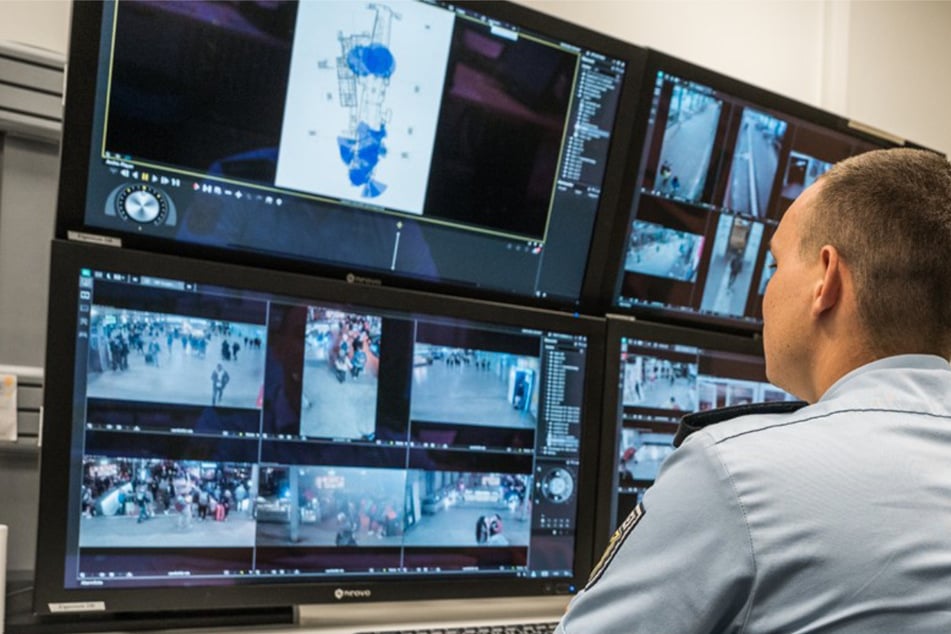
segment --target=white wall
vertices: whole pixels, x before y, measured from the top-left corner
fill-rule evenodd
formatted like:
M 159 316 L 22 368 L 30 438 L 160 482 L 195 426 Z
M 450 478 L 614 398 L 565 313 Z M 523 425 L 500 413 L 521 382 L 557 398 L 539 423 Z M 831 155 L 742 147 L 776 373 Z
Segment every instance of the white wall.
M 70 4 L 69 0 L 0 0 L 0 40 L 10 41 L 46 49 L 65 55 L 67 51 L 67 45 L 69 34 Z
M 649 46 L 743 80 L 951 154 L 951 127 L 946 124 L 948 106 L 951 102 L 951 74 L 944 70 L 951 57 L 951 2 L 915 0 L 517 0 L 522 4 L 642 46 Z
M 951 126 L 948 122 L 951 103 L 951 2 L 893 0 L 872 2 L 853 2 L 851 9 L 851 30 L 848 51 L 850 73 L 847 78 L 847 113 L 856 119 L 875 125 L 951 155 Z
M 584 2 L 568 0 L 519 0 L 521 4 L 639 45 L 651 47 L 783 94 L 817 105 L 820 97 L 816 71 L 820 66 L 822 50 L 818 45 L 823 27 L 823 3 L 798 0 L 777 0 L 769 2 L 758 0 L 707 1 L 701 0 L 589 0 Z
M 951 97 L 951 73 L 944 70 L 951 53 L 951 2 L 922 0 L 516 0 L 525 5 L 639 45 L 653 47 L 751 83 L 902 136 L 951 154 L 951 126 L 945 125 Z M 0 38 L 39 46 L 65 54 L 68 42 L 69 0 L 0 0 Z

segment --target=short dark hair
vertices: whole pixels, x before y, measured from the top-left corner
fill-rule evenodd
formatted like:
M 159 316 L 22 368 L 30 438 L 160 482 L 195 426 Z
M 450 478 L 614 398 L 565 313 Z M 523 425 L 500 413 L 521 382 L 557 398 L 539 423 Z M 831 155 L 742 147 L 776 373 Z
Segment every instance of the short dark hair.
M 836 247 L 854 275 L 859 315 L 872 349 L 879 354 L 932 353 L 951 358 L 951 163 L 941 155 L 930 151 L 896 148 L 866 152 L 838 163 L 822 176 L 813 211 L 804 222 L 800 247 L 804 256 L 812 258 L 825 243 Z

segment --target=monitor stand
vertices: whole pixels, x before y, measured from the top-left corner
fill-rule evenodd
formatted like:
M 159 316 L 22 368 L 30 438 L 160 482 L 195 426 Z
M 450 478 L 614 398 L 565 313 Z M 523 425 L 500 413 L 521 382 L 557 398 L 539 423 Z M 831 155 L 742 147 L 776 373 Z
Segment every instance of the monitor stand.
M 351 634 L 362 631 L 402 629 L 425 629 L 439 626 L 460 625 L 478 626 L 512 622 L 524 623 L 556 621 L 564 614 L 571 595 L 536 597 L 466 598 L 461 599 L 394 602 L 382 602 L 302 605 L 295 607 L 295 620 L 298 625 L 310 632 L 322 634 Z

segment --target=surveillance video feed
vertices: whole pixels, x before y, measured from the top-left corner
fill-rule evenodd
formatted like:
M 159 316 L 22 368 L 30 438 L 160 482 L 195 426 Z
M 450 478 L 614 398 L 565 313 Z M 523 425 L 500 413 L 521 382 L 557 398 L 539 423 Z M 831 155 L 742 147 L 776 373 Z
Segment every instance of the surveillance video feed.
M 407 494 L 412 500 L 411 508 L 420 510 L 412 526 L 407 528 L 404 543 L 409 546 L 529 546 L 531 530 L 531 494 L 534 479 L 528 474 L 476 473 L 436 471 L 415 471 L 408 474 Z
M 779 155 L 787 128 L 786 121 L 746 107 L 743 113 L 727 185 L 724 207 L 737 212 L 759 217 L 766 215 L 775 177 L 779 166 Z
M 284 467 L 262 469 L 261 490 L 256 506 L 258 544 L 264 546 L 378 547 L 383 546 L 528 546 L 530 538 L 532 477 L 526 474 L 479 473 L 343 467 Z
M 79 543 L 81 548 L 115 549 L 145 547 L 152 548 L 251 547 L 255 539 L 255 524 L 253 516 L 253 501 L 256 496 L 257 467 L 249 464 L 126 458 L 86 455 L 83 462 Z
M 264 349 L 266 345 L 266 328 L 260 325 L 109 307 L 94 304 L 90 310 L 90 336 L 87 397 L 239 408 L 259 408 L 258 397 L 264 381 Z
M 647 408 L 669 409 L 676 411 L 693 411 L 697 409 L 696 396 L 698 367 L 696 363 L 654 357 L 643 355 L 629 355 L 625 360 L 623 367 L 623 395 L 622 402 L 624 406 L 637 406 Z
M 704 241 L 703 236 L 662 226 L 658 224 L 635 219 L 630 237 L 630 243 L 625 262 L 625 270 L 650 276 L 680 280 L 693 283 L 697 278 L 697 269 L 703 249 Z
M 710 94 L 679 83 L 673 87 L 666 119 L 658 170 L 653 189 L 661 194 L 697 202 L 703 193 L 710 167 L 715 138 L 723 106 L 723 102 Z
M 722 314 L 739 316 L 743 314 L 746 305 L 756 260 L 759 253 L 764 227 L 762 223 L 752 222 L 741 217 L 725 215 L 720 216 L 709 264 L 701 309 Z
M 673 442 L 674 435 L 669 433 L 658 433 L 643 429 L 632 429 L 626 428 L 621 430 L 620 448 L 618 465 L 622 479 L 652 481 L 656 479 L 661 466 L 668 456 L 674 451 Z
M 306 437 L 354 438 L 373 439 L 375 431 L 382 319 L 378 316 L 351 314 L 329 308 L 309 307 L 305 338 L 300 435 Z
M 838 161 L 874 148 L 871 144 L 827 121 L 818 124 L 807 118 L 808 109 L 793 106 L 780 96 L 768 96 L 725 79 L 719 80 L 702 70 L 683 69 L 683 77 L 664 70 L 664 61 L 658 61 L 638 172 L 639 189 L 631 202 L 626 247 L 619 256 L 614 308 L 656 313 L 719 327 L 758 330 L 762 322 L 762 294 L 769 276 L 766 236 L 771 235 L 793 200 Z
M 698 383 L 699 405 L 699 410 L 704 411 L 724 407 L 750 404 L 756 402 L 765 402 L 763 387 L 765 387 L 762 383 L 706 376 L 708 377 L 701 377 Z M 769 391 L 774 400 L 792 400 L 785 398 L 776 398 L 778 392 L 774 389 Z
M 411 410 L 411 419 L 441 423 L 457 423 L 498 427 L 514 427 L 534 429 L 537 423 L 539 394 L 538 384 L 540 367 L 539 358 L 497 351 L 454 348 L 417 341 L 414 352 Z
M 405 471 L 401 469 L 382 469 L 351 467 L 293 467 L 262 467 L 260 493 L 256 506 L 258 544 L 263 546 L 284 545 L 307 546 L 356 546 L 399 545 L 402 541 L 404 526 Z
M 339 287 L 318 285 L 312 298 L 86 268 L 77 270 L 73 379 L 69 394 L 72 419 L 68 537 L 71 588 L 102 582 L 120 586 L 177 585 L 200 578 L 226 583 L 251 575 L 321 575 L 331 580 L 355 574 L 378 575 L 472 573 L 567 576 L 573 575 L 578 500 L 574 493 L 581 454 L 588 337 L 600 324 L 566 320 L 566 329 L 545 327 L 562 319 L 547 311 L 530 311 L 521 322 L 487 321 L 422 312 L 416 295 L 384 294 L 384 308 L 337 303 Z
M 810 186 L 823 174 L 831 168 L 833 164 L 799 152 L 791 151 L 784 178 L 781 193 L 782 197 L 793 200 L 799 196 L 804 190 Z

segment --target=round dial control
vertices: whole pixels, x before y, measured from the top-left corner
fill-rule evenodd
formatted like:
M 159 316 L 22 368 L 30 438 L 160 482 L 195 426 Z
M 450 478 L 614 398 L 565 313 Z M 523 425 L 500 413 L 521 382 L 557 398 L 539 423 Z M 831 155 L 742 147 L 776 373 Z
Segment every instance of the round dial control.
M 567 501 L 572 495 L 574 487 L 574 479 L 572 474 L 567 470 L 563 468 L 555 468 L 544 475 L 541 482 L 542 494 L 549 500 L 553 502 L 560 503 Z
M 164 194 L 151 186 L 143 184 L 124 186 L 119 192 L 115 199 L 116 211 L 120 217 L 142 224 L 152 223 L 157 224 L 163 223 L 167 214 L 168 206 Z

